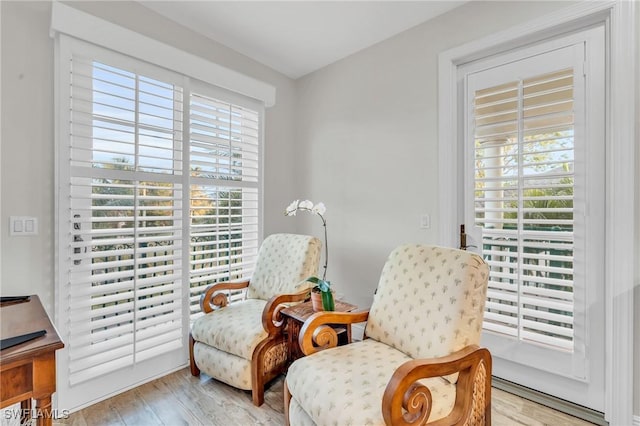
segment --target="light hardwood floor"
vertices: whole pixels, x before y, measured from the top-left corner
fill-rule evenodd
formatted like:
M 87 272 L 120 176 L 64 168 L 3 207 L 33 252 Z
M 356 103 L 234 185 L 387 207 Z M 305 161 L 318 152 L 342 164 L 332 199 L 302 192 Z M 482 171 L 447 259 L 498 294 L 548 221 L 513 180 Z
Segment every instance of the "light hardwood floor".
M 184 369 L 141 386 L 72 414 L 68 418 L 55 421 L 55 425 L 88 426 L 115 425 L 168 425 L 172 426 L 183 425 L 283 425 L 283 377 L 279 378 L 270 384 L 266 392 L 264 405 L 258 408 L 252 405 L 250 393 L 238 390 L 211 379 L 204 374 L 198 378 L 191 376 L 188 369 Z M 566 426 L 582 426 L 591 424 L 494 388 L 492 403 L 492 422 L 494 426 L 541 425 Z

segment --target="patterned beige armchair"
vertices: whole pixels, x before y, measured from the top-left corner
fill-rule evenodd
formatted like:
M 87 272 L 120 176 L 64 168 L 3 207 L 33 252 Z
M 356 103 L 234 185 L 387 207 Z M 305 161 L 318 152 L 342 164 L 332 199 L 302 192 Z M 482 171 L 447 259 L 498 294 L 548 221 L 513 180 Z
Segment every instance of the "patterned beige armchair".
M 306 356 L 295 361 L 289 368 L 285 383 L 285 412 L 288 425 L 404 425 L 408 424 L 467 425 L 490 424 L 491 376 L 491 357 L 488 351 L 479 347 L 489 268 L 480 256 L 460 250 L 422 245 L 407 245 L 395 248 L 383 268 L 378 288 L 369 312 L 343 313 L 316 313 L 305 322 L 300 334 L 300 345 Z M 366 322 L 365 340 L 334 348 L 337 339 L 334 330 L 325 324 Z
M 304 282 L 305 278 L 317 274 L 320 255 L 321 242 L 315 237 L 290 234 L 274 234 L 264 240 L 259 250 L 255 270 L 250 280 L 231 283 L 218 283 L 208 288 L 201 299 L 201 308 L 206 314 L 193 323 L 190 335 L 190 368 L 193 375 L 198 376 L 201 371 L 218 380 L 240 389 L 252 391 L 253 403 L 258 407 L 264 402 L 264 384 L 284 371 L 287 361 L 287 343 L 282 331 L 282 323 L 279 313 L 283 303 L 302 301 L 309 296 L 309 283 Z M 238 290 L 246 288 L 246 299 L 229 303 L 224 290 Z

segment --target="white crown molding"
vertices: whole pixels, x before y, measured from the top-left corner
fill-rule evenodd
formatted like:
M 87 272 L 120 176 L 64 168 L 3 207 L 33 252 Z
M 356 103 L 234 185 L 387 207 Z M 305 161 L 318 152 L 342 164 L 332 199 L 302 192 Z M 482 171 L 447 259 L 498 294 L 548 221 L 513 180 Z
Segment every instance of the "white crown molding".
M 58 2 L 54 1 L 52 5 L 51 26 L 51 36 L 55 37 L 58 32 L 152 63 L 205 82 L 260 101 L 267 107 L 274 106 L 276 98 L 276 87 L 263 82 L 156 40 Z

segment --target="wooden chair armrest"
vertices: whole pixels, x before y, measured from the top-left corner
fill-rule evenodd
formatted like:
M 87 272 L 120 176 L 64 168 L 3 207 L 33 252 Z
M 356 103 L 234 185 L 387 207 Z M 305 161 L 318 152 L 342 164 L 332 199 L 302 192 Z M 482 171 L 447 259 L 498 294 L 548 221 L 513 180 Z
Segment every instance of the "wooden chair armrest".
M 242 280 L 244 281 L 226 282 L 220 282 L 209 286 L 201 296 L 200 301 L 200 305 L 201 309 L 204 313 L 208 313 L 217 308 L 223 307 L 228 304 L 228 297 L 220 291 L 227 290 L 237 290 L 247 288 L 250 282 L 249 280 Z
M 303 353 L 307 355 L 326 349 L 337 346 L 338 339 L 336 330 L 327 324 L 341 324 L 348 325 L 367 321 L 369 313 L 369 311 L 353 312 L 345 312 L 324 311 L 317 312 L 309 317 L 305 322 L 301 329 L 299 336 L 299 345 Z
M 400 366 L 394 373 L 385 390 L 382 402 L 382 411 L 386 425 L 436 425 L 491 424 L 491 375 L 492 361 L 489 351 L 476 345 L 471 345 L 447 356 L 436 358 L 411 360 Z M 416 382 L 424 378 L 445 376 L 459 373 L 456 385 L 456 398 L 454 408 L 448 416 L 431 423 L 427 423 L 432 408 L 432 397 L 428 388 Z M 475 420 L 468 421 L 473 415 Z
M 282 327 L 284 323 L 284 319 L 280 312 L 280 311 L 288 306 L 284 303 L 299 302 L 304 301 L 308 299 L 310 295 L 310 288 L 306 288 L 297 293 L 276 295 L 272 297 L 267 303 L 263 311 L 262 318 L 262 323 L 264 328 L 270 336 L 276 334 L 282 331 Z

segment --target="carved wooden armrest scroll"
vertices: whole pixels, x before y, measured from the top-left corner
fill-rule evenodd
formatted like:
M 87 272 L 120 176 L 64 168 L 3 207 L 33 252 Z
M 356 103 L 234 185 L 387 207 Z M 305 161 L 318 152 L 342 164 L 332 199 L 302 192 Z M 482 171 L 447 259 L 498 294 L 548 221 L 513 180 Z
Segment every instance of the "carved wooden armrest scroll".
M 200 304 L 201 310 L 205 313 L 211 312 L 215 309 L 223 307 L 228 304 L 228 299 L 227 294 L 224 293 L 225 290 L 240 290 L 249 286 L 249 280 L 233 282 L 222 282 L 209 286 L 206 291 L 202 295 L 200 299 Z
M 299 337 L 299 345 L 303 353 L 307 355 L 326 349 L 337 346 L 338 339 L 336 330 L 328 324 L 342 324 L 347 325 L 357 323 L 364 322 L 368 319 L 369 311 L 355 312 L 333 312 L 325 311 L 323 312 L 317 312 L 307 319 L 301 329 Z
M 383 417 L 387 425 L 477 425 L 481 424 L 490 425 L 491 379 L 492 360 L 489 351 L 476 345 L 470 345 L 459 351 L 444 357 L 428 359 L 419 359 L 406 362 L 397 369 L 386 387 L 382 402 Z M 428 423 L 432 406 L 432 396 L 430 390 L 417 381 L 425 378 L 446 376 L 459 372 L 456 384 L 456 398 L 454 407 L 449 415 L 434 422 Z
M 286 303 L 301 302 L 309 298 L 310 293 L 310 289 L 305 289 L 297 293 L 277 295 L 270 299 L 265 306 L 262 316 L 262 323 L 265 330 L 266 330 L 270 336 L 281 332 L 284 324 L 284 318 L 281 313 L 281 310 L 287 307 Z

